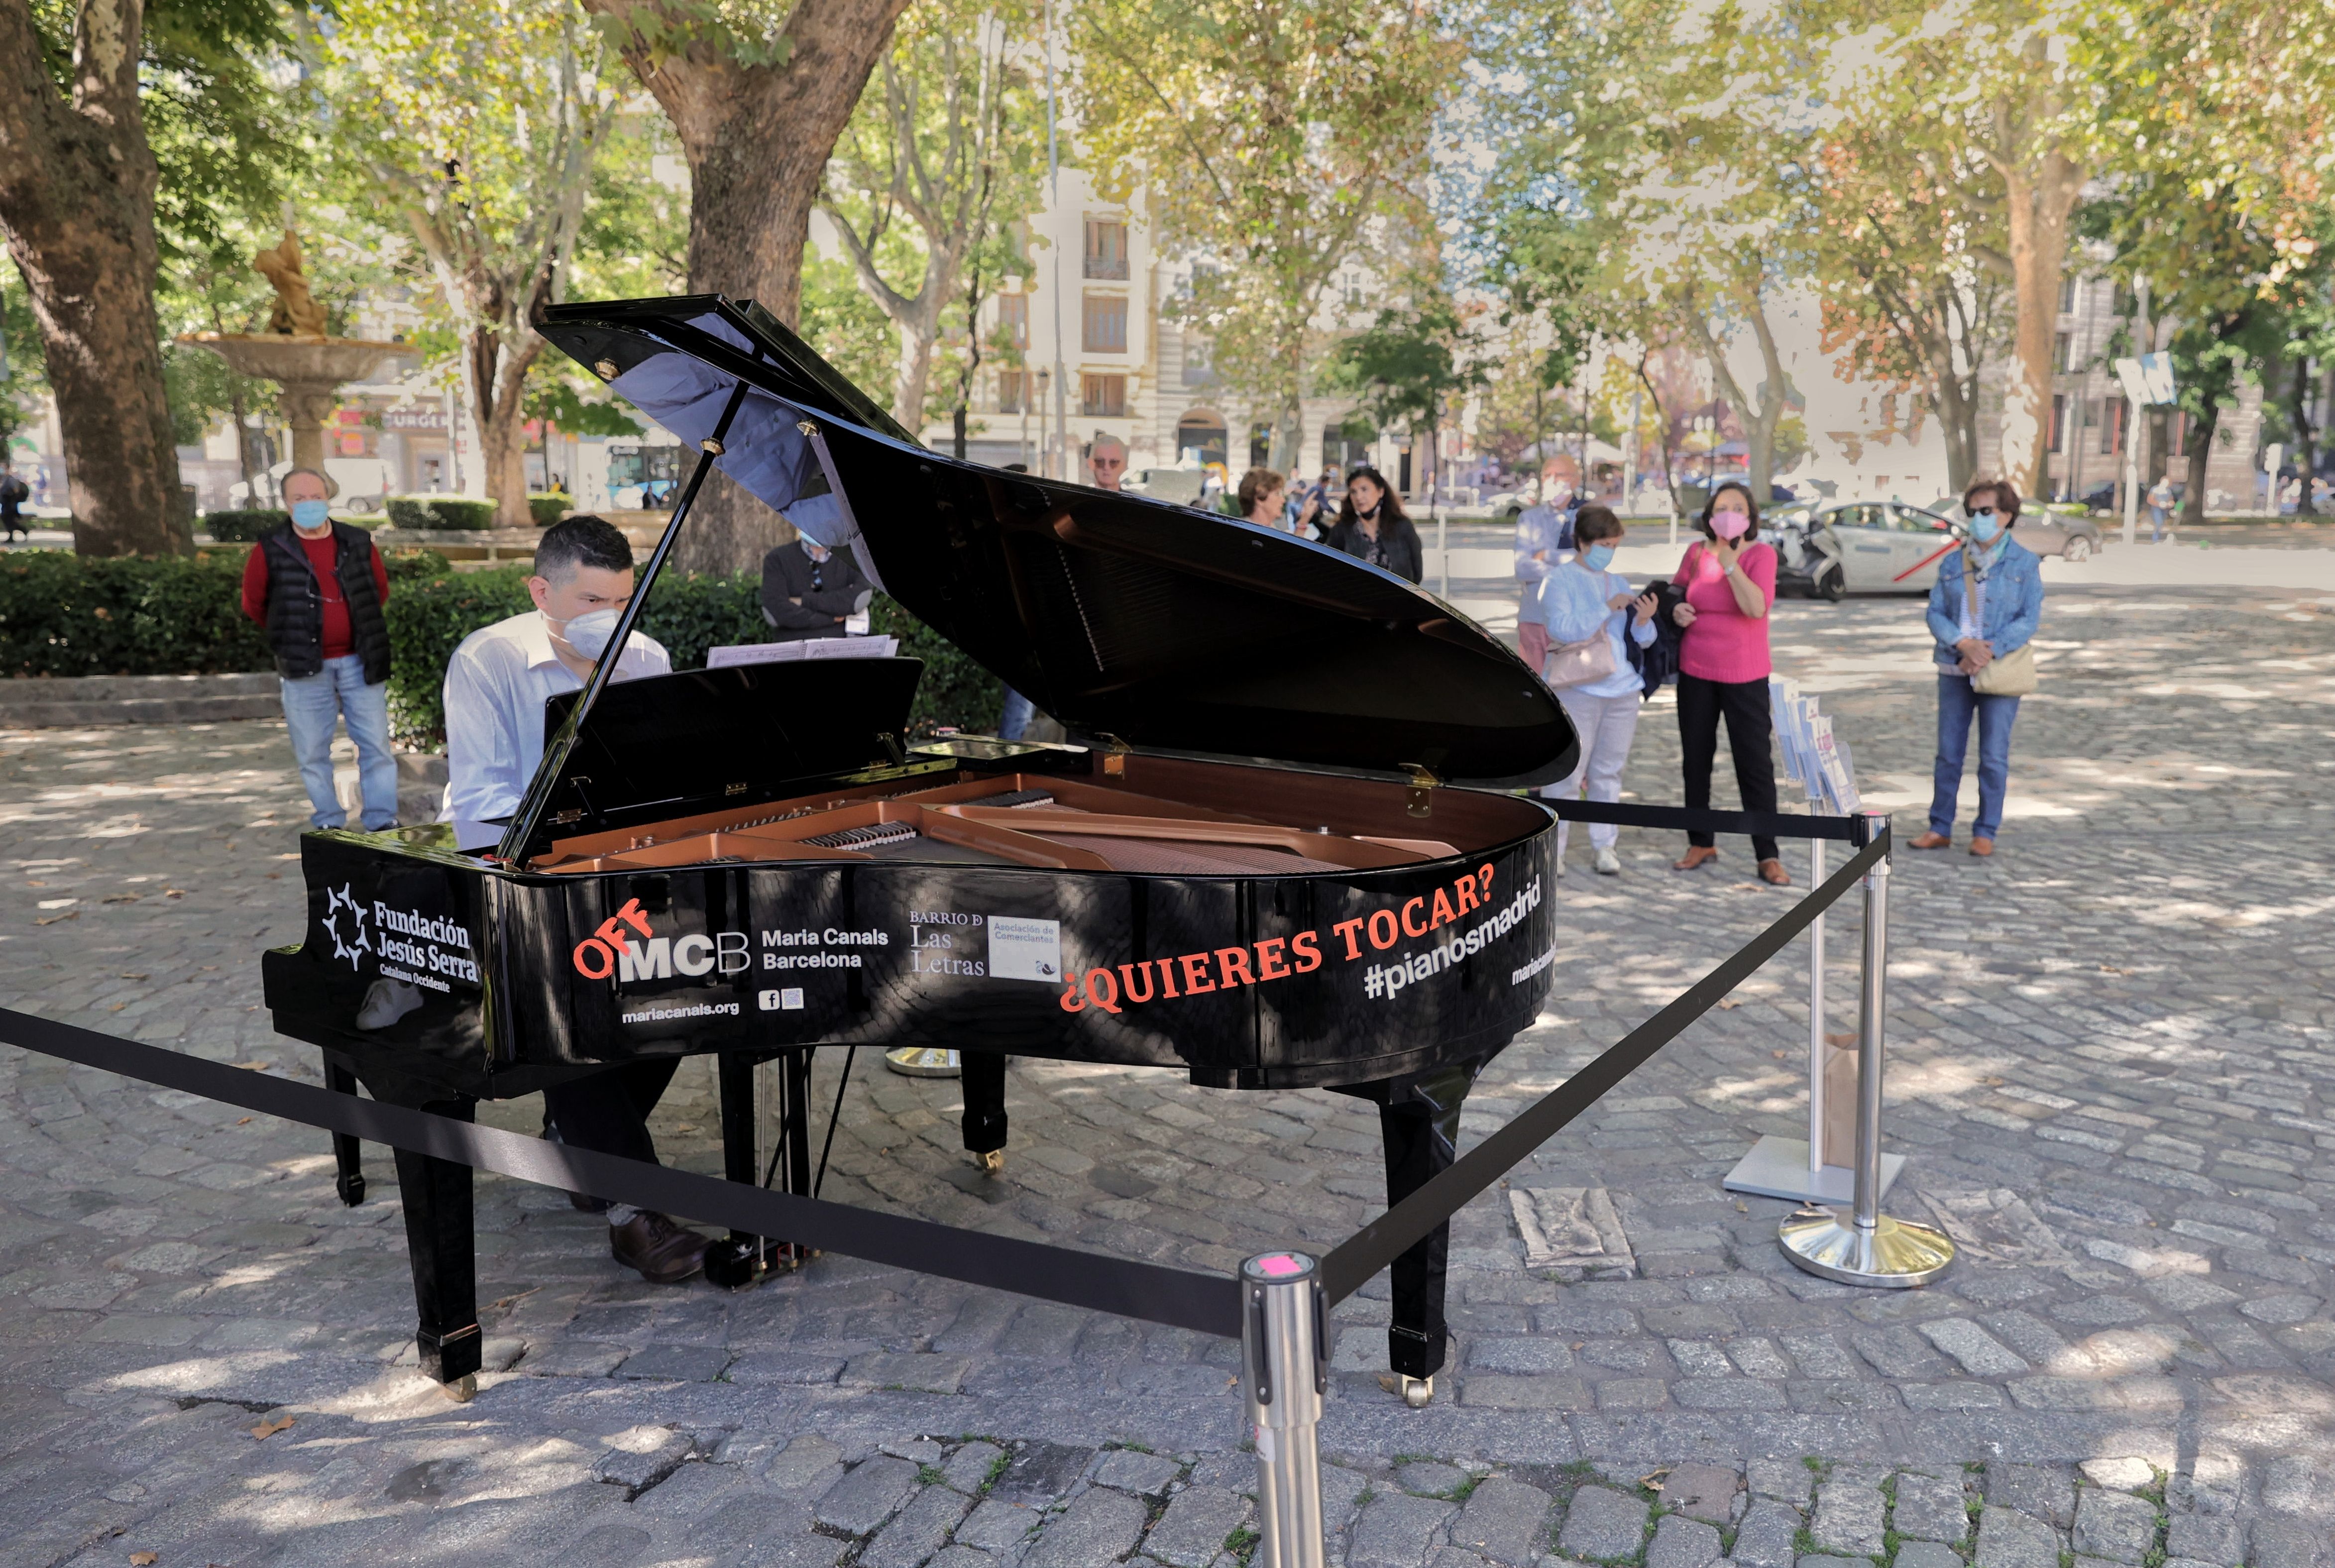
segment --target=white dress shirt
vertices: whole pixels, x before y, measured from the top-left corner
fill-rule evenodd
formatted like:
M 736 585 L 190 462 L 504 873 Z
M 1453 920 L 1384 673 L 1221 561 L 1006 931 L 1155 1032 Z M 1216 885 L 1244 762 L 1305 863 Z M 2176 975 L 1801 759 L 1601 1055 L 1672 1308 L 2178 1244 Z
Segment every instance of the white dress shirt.
M 553 648 L 543 613 L 530 610 L 480 630 L 464 639 L 450 662 L 443 689 L 450 781 L 440 820 L 483 822 L 507 818 L 517 809 L 539 764 L 545 746 L 545 705 L 550 696 L 580 689 L 584 682 L 561 663 Z M 671 659 L 663 645 L 635 632 L 620 659 L 613 679 L 627 680 L 669 673 Z

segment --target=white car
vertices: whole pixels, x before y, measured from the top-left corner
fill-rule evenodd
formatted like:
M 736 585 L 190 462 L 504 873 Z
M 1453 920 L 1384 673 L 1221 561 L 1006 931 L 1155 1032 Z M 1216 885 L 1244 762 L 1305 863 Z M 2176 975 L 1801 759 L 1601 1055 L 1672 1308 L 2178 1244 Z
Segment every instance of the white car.
M 1815 519 L 1816 528 L 1830 529 L 1838 545 L 1847 591 L 1870 593 L 1927 592 L 1935 583 L 1939 561 L 1960 543 L 1946 517 L 1900 502 L 1848 502 L 1821 510 Z

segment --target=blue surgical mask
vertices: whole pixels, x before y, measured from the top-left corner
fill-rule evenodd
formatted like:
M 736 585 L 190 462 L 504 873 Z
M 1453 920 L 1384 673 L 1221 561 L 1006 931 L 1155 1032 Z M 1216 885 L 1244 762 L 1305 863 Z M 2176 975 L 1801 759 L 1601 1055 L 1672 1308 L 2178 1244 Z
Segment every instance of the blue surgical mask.
M 1982 508 L 1973 513 L 1969 520 L 1969 531 L 1972 539 L 1981 546 L 1991 545 L 2002 531 L 2002 521 L 1993 510 Z
M 1583 553 L 1583 560 L 1590 569 L 1600 572 L 1609 570 L 1615 555 L 1615 548 L 1612 544 L 1599 543 L 1587 547 Z
M 289 508 L 291 518 L 297 528 L 312 531 L 329 525 L 329 502 L 319 498 L 293 502 Z

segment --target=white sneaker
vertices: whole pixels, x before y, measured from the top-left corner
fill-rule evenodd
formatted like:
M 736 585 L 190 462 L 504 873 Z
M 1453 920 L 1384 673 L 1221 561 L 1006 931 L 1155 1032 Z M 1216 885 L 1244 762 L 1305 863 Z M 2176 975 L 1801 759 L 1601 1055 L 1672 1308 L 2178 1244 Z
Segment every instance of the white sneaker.
M 1617 853 L 1613 847 L 1599 847 L 1594 850 L 1594 869 L 1598 874 L 1607 876 L 1618 876 L 1623 868 Z

